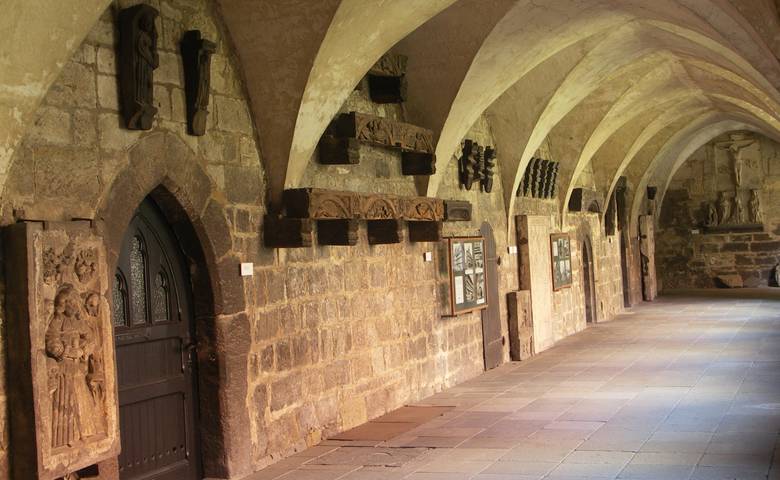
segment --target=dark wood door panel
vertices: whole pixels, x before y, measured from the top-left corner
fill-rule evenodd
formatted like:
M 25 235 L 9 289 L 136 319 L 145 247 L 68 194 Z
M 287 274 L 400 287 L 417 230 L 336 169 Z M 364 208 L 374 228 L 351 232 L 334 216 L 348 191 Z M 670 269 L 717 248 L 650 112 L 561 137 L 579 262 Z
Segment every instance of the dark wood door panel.
M 501 364 L 503 359 L 503 339 L 501 327 L 498 287 L 498 266 L 497 249 L 492 227 L 487 223 L 483 223 L 480 230 L 484 239 L 485 251 L 485 273 L 487 282 L 488 306 L 481 311 L 484 357 L 486 370 L 494 368 Z
M 121 434 L 123 448 L 119 458 L 120 472 L 123 478 L 159 478 L 156 474 L 177 470 L 180 474 L 189 469 L 190 459 L 187 452 L 186 403 L 184 396 L 180 393 L 167 395 L 121 406 L 120 410 Z
M 193 344 L 193 320 L 187 268 L 174 236 L 157 207 L 150 201 L 144 201 L 128 227 L 118 264 L 114 288 L 114 317 L 122 451 L 119 460 L 122 480 L 195 480 L 201 478 L 197 426 L 196 380 L 192 359 L 195 354 Z

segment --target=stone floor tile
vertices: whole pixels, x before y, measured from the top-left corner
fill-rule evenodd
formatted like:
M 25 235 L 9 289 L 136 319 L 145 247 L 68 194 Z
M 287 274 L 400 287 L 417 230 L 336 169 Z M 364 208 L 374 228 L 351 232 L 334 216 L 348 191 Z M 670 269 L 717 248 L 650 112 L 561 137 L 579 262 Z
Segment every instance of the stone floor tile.
M 614 427 L 609 423 L 585 440 L 577 449 L 580 450 L 601 450 L 614 451 L 637 452 L 652 434 L 651 430 L 636 430 Z
M 633 458 L 630 463 L 632 464 L 653 465 L 696 465 L 703 455 L 699 453 L 671 453 L 643 452 L 639 451 Z
M 691 453 L 702 453 L 706 451 L 713 434 L 710 432 L 689 432 L 667 431 L 658 431 L 652 435 L 639 451 L 644 452 Z
M 767 473 L 771 464 L 771 454 L 761 455 L 731 454 L 708 454 L 703 456 L 699 464 L 701 466 L 719 466 L 738 467 L 745 471 L 757 471 Z
M 694 469 L 694 465 L 680 465 L 636 464 L 630 463 L 618 474 L 617 479 L 644 480 L 688 480 Z
M 553 462 L 512 461 L 500 461 L 494 463 L 481 472 L 485 474 L 502 474 L 525 475 L 544 475 L 550 472 L 560 464 Z
M 562 463 L 555 468 L 551 473 L 551 475 L 561 476 L 588 477 L 606 478 L 613 479 L 620 473 L 624 466 L 623 464 L 600 464 L 578 463 Z
M 739 467 L 709 466 L 697 466 L 689 480 L 763 480 L 767 479 L 766 473 L 762 472 L 745 470 Z

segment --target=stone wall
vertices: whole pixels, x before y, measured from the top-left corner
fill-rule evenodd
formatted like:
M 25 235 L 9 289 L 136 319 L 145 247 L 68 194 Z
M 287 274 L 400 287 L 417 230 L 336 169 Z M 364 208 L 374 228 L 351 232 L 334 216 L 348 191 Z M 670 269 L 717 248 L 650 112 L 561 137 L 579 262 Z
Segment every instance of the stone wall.
M 402 242 L 396 245 L 368 246 L 364 225 L 357 246 L 270 250 L 262 245 L 266 182 L 255 137 L 262 125 L 253 125 L 236 61 L 213 5 L 205 0 L 149 0 L 162 13 L 158 23 L 161 68 L 155 72 L 155 101 L 160 112 L 151 132 L 124 130 L 118 109 L 114 20 L 117 10 L 134 2 L 120 1 L 110 7 L 68 63 L 37 111 L 35 124 L 17 151 L 0 204 L 0 222 L 84 219 L 105 220 L 107 243 L 122 238 L 128 215 L 146 194 L 157 191 L 155 199 L 177 205 L 166 211 L 192 263 L 193 277 L 209 280 L 214 297 L 213 313 L 198 319 L 204 451 L 219 452 L 204 460 L 208 477 L 238 478 L 336 433 L 475 376 L 484 369 L 480 312 L 442 318 L 438 297 L 438 258 L 425 263 L 424 252 L 437 252 L 435 244 Z M 574 286 L 555 295 L 549 314 L 535 320 L 549 325 L 554 333 L 549 344 L 585 327 L 578 238 L 588 234 L 594 248 L 598 319 L 604 321 L 620 310 L 619 253 L 615 242 L 605 237 L 597 214 L 570 214 L 565 229 L 573 234 Z M 499 297 L 503 335 L 507 335 L 506 293 L 518 288 L 517 258 L 506 251 L 515 241 L 514 225 L 508 225 L 498 173 L 491 195 L 459 189 L 454 155 L 440 187 L 440 198 L 469 200 L 473 206 L 473 221 L 444 224 L 444 236 L 477 235 L 483 221 L 492 225 L 500 258 Z M 402 177 L 397 152 L 363 145 L 359 166 L 324 166 L 311 159 L 302 186 L 411 195 L 418 192 L 413 177 Z M 186 134 L 182 71 L 177 42 L 183 31 L 195 28 L 219 45 L 212 59 L 212 92 L 207 135 L 197 138 Z M 412 122 L 399 106 L 376 106 L 360 88 L 348 100 L 341 111 L 360 111 Z M 551 216 L 550 233 L 561 229 L 556 200 L 519 202 L 519 213 Z M 494 145 L 488 121 L 481 117 L 466 136 L 486 145 Z M 0 479 L 3 474 L 5 420 L 0 414 Z M 239 262 L 254 262 L 253 277 L 238 276 Z M 200 242 L 204 258 L 188 253 Z M 537 282 L 534 288 L 551 289 L 550 285 Z M 0 406 L 5 390 L 0 383 Z M 507 341 L 503 359 L 509 359 Z
M 216 303 L 209 316 L 197 319 L 201 378 L 202 438 L 210 455 L 204 455 L 205 473 L 214 478 L 236 477 L 254 470 L 250 456 L 249 397 L 247 390 L 248 349 L 241 344 L 241 331 L 250 332 L 248 319 L 257 311 L 254 283 L 238 276 L 238 262 L 247 261 L 260 265 L 274 261 L 273 253 L 260 249 L 260 220 L 264 212 L 264 178 L 253 125 L 232 49 L 210 1 L 155 1 L 149 2 L 162 13 L 157 22 L 160 67 L 154 73 L 154 96 L 158 114 L 151 132 L 125 130 L 118 105 L 115 46 L 118 38 L 114 20 L 118 10 L 137 2 L 124 1 L 112 3 L 66 65 L 39 107 L 34 124 L 17 151 L 0 204 L 2 224 L 18 221 L 104 220 L 107 243 L 122 238 L 130 215 L 143 198 L 161 185 L 164 195 L 181 210 L 169 209 L 170 219 L 178 234 L 178 222 L 191 224 L 194 235 L 182 241 L 184 251 L 194 250 L 198 240 L 206 253 L 208 272 L 196 276 L 211 278 Z M 218 46 L 212 58 L 211 100 L 209 105 L 208 134 L 199 138 L 187 134 L 181 58 L 178 43 L 184 30 L 198 29 Z M 110 467 L 101 468 L 101 478 L 113 478 Z
M 662 204 L 656 240 L 659 288 L 669 290 L 683 288 L 712 288 L 722 284 L 715 278 L 720 277 L 752 287 L 772 285 L 770 279 L 773 268 L 780 260 L 780 145 L 758 134 L 746 134 L 757 141 L 743 150 L 743 185 L 739 190 L 747 210 L 751 190 L 758 190 L 763 214 L 763 232 L 748 233 L 735 231 L 731 232 L 711 233 L 703 226 L 707 221 L 709 203 L 717 203 L 720 194 L 734 195 L 735 187 L 733 160 L 722 146 L 730 139 L 728 134 L 715 139 L 699 149 L 682 165 L 673 178 Z

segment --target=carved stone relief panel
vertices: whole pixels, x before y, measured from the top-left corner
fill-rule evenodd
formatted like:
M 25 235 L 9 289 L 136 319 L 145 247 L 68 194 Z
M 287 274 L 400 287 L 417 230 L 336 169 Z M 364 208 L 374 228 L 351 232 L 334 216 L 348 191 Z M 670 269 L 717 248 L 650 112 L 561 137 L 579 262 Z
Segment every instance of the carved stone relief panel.
M 9 399 L 12 411 L 11 425 L 14 436 L 13 448 L 13 478 L 55 479 L 118 454 L 119 448 L 113 338 L 107 294 L 109 288 L 103 243 L 86 222 L 71 222 L 62 224 L 18 224 L 7 228 L 6 253 L 8 257 L 9 301 L 14 307 L 9 314 L 9 369 L 13 388 Z
M 296 218 L 331 219 L 359 219 L 374 220 L 397 219 L 420 221 L 441 221 L 444 217 L 444 201 L 428 197 L 403 197 L 391 195 L 367 194 L 311 188 L 285 190 L 284 195 L 285 208 L 288 216 Z
M 532 314 L 534 319 L 553 319 L 553 314 L 552 267 L 550 255 L 550 235 L 553 231 L 553 225 L 550 216 L 527 216 L 529 260 L 531 277 L 534 283 L 531 289 L 532 300 L 531 298 Z M 540 352 L 550 347 L 555 341 L 552 321 L 535 321 L 533 328 L 535 351 Z
M 522 290 L 507 293 L 507 305 L 509 317 L 510 356 L 512 360 L 517 361 L 526 360 L 534 355 L 533 318 L 531 307 L 531 290 Z

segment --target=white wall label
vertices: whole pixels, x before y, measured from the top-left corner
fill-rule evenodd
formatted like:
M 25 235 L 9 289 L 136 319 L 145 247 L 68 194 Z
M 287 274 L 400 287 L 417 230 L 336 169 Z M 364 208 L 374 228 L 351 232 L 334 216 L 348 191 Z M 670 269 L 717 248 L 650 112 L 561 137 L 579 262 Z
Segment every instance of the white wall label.
M 241 263 L 240 268 L 240 274 L 245 277 L 248 276 L 253 276 L 253 270 L 254 268 L 253 263 L 249 262 L 251 263 Z
M 518 247 L 514 245 L 512 245 L 507 247 L 508 253 L 508 254 L 513 255 L 517 254 L 518 252 Z
M 433 256 L 432 252 L 425 252 L 424 255 L 424 261 L 426 262 L 430 262 L 433 260 Z

